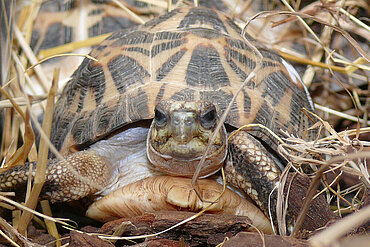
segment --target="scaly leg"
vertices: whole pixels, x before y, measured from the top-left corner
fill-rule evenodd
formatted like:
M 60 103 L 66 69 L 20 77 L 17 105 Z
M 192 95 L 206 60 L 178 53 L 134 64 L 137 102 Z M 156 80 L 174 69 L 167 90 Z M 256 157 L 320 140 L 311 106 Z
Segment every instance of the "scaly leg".
M 46 198 L 53 202 L 62 202 L 76 200 L 80 199 L 86 196 L 91 195 L 99 191 L 110 182 L 111 172 L 106 160 L 92 151 L 81 151 L 65 157 L 65 161 L 53 160 L 48 161 L 45 182 L 41 196 Z M 30 164 L 24 164 L 26 165 L 17 166 L 1 174 L 0 175 L 0 189 L 3 191 L 9 191 L 13 190 L 17 187 L 23 186 L 27 183 Z M 32 179 L 34 178 L 35 172 L 35 167 L 32 172 Z
M 246 192 L 264 212 L 269 217 L 269 199 L 270 201 L 270 209 L 273 216 L 275 216 L 277 195 L 276 191 L 271 193 L 279 180 L 281 172 L 278 159 L 274 158 L 259 141 L 245 131 L 239 131 L 229 139 L 229 156 L 225 168 L 226 178 L 228 182 Z

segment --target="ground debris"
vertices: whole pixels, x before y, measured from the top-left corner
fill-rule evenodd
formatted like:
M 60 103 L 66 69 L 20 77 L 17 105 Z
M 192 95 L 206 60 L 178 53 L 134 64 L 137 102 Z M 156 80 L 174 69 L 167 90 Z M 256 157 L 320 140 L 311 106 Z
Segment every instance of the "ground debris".
M 179 241 L 164 239 L 155 239 L 153 240 L 145 241 L 145 242 L 131 246 L 134 247 L 187 247 L 190 246 L 182 243 L 184 242 Z
M 110 247 L 114 246 L 113 244 L 107 241 L 103 240 L 97 236 L 91 235 L 85 233 L 81 233 L 76 231 L 71 231 L 70 234 L 69 246 L 72 247 L 77 247 L 84 246 L 89 247 L 87 246 L 96 247 Z
M 270 247 L 308 247 L 310 246 L 307 241 L 285 236 L 271 235 L 264 235 L 262 236 L 257 233 L 249 232 L 240 232 L 234 237 L 224 243 L 222 247 L 240 247 L 238 246 L 249 247 L 261 246 Z
M 325 198 L 324 194 L 321 194 L 312 200 L 301 229 L 300 234 L 296 237 L 302 238 L 306 238 L 308 233 L 323 227 L 329 223 L 341 218 L 335 214 L 331 211 Z M 306 176 L 297 174 L 294 176 L 291 172 L 288 176 L 288 184 L 292 178 L 293 179 L 289 196 L 289 207 L 288 212 L 296 218 L 297 218 L 299 214 L 308 190 L 310 183 L 310 179 Z M 285 193 L 288 192 L 286 188 Z
M 186 242 L 192 245 L 215 245 L 223 241 L 227 237 L 231 237 L 249 226 L 250 221 L 247 217 L 241 216 L 226 215 L 202 214 L 201 216 L 178 227 L 162 234 L 158 237 L 167 239 L 178 240 L 182 238 Z M 136 236 L 156 233 L 166 229 L 194 215 L 194 213 L 177 211 L 165 211 L 163 212 L 146 213 L 141 216 L 116 220 L 107 223 L 100 229 L 99 233 L 106 234 L 111 234 L 116 231 L 119 227 L 124 227 L 123 236 Z

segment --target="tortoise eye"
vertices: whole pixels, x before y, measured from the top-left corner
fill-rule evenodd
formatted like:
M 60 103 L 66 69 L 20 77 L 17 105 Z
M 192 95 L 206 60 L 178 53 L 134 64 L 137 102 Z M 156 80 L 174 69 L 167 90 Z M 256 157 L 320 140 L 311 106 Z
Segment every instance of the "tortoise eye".
M 217 110 L 213 107 L 209 109 L 204 113 L 202 114 L 200 118 L 202 126 L 207 129 L 213 127 L 215 125 L 217 116 L 216 111 Z
M 155 109 L 155 117 L 154 117 L 156 124 L 158 127 L 162 127 L 166 124 L 167 120 L 167 118 L 165 114 L 161 111 L 159 109 Z

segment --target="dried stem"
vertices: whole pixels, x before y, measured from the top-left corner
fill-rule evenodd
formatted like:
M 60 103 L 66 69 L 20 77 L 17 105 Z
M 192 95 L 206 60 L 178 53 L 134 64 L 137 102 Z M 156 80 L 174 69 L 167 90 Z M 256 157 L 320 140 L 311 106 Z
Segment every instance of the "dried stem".
M 29 200 L 26 201 L 26 207 L 33 209 L 36 207 L 39 195 L 44 184 L 47 164 L 49 147 L 43 138 L 41 139 L 37 162 L 37 166 L 34 180 L 34 184 L 32 188 Z M 49 139 L 50 136 L 55 97 L 57 90 L 58 80 L 59 74 L 59 70 L 55 70 L 54 77 L 47 101 L 47 105 L 43 123 L 43 129 Z M 27 227 L 33 215 L 28 211 L 23 211 L 18 229 L 21 234 L 25 234 Z

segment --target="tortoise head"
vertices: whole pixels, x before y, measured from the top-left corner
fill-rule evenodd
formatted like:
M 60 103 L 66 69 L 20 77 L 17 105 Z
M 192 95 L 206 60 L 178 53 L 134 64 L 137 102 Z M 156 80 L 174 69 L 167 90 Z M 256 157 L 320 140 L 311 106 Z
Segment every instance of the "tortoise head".
M 192 177 L 201 159 L 204 154 L 208 144 L 210 148 L 206 155 L 206 158 L 200 174 L 201 177 L 209 176 L 219 170 L 223 164 L 227 153 L 227 135 L 224 125 L 216 135 L 213 142 L 209 143 L 215 130 L 219 120 L 216 108 L 211 102 L 198 101 L 194 102 L 184 101 L 166 100 L 159 103 L 155 108 L 155 116 L 152 122 L 147 141 L 147 152 L 150 162 L 161 171 L 171 175 L 178 176 Z

